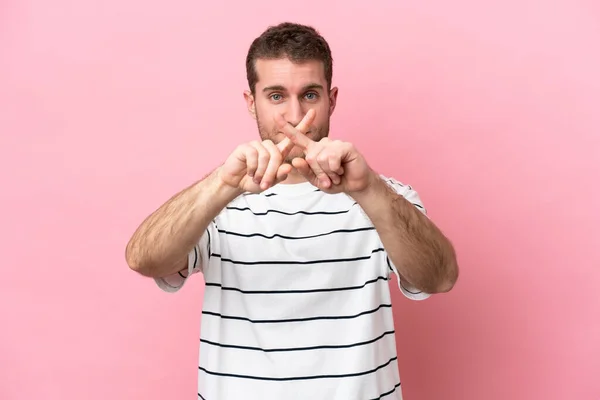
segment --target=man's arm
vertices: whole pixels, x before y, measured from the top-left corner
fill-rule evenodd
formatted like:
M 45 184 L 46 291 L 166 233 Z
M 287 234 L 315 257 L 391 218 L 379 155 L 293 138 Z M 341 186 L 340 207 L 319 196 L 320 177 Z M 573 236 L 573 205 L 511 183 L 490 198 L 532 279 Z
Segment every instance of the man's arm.
M 293 143 L 303 149 L 305 157 L 292 160 L 294 167 L 310 182 L 326 193 L 336 193 L 343 192 L 353 197 L 366 213 L 376 229 L 391 260 L 396 267 L 402 280 L 425 293 L 430 294 L 450 291 L 458 278 L 458 269 L 455 252 L 451 243 L 432 222 L 404 197 L 397 193 L 370 168 L 364 158 L 351 143 L 325 138 L 316 143 L 281 117 L 277 121 L 280 129 Z
M 271 140 L 257 141 L 240 145 L 230 154 L 225 163 L 202 180 L 175 195 L 152 214 L 139 226 L 126 247 L 126 260 L 131 269 L 149 277 L 163 278 L 185 269 L 188 260 L 188 256 L 209 226 L 210 222 L 232 201 L 245 192 L 259 193 L 273 185 L 285 180 L 293 167 L 283 161 L 294 145 L 287 137 L 276 145 Z M 303 130 L 314 118 L 314 113 L 307 113 L 298 126 Z
M 402 279 L 416 288 L 430 294 L 450 291 L 458 278 L 459 272 L 455 251 L 451 243 L 434 224 L 432 221 L 401 195 L 395 192 L 380 176 L 373 172 L 371 182 L 364 191 L 350 194 L 363 209 L 377 230 L 390 259 L 395 265 Z
M 186 268 L 189 253 L 197 243 L 209 224 L 221 211 L 230 202 L 243 192 L 224 183 L 218 176 L 219 168 L 201 180 L 175 195 L 153 213 L 145 219 L 135 232 L 126 247 L 126 261 L 131 269 L 145 276 L 157 278 L 164 277 L 182 270 Z

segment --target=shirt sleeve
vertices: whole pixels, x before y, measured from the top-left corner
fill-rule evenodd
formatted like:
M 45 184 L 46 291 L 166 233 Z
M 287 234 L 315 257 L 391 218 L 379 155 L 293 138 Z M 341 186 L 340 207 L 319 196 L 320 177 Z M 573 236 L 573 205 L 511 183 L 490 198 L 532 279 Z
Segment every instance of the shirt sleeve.
M 406 185 L 392 178 L 382 176 L 382 178 L 392 189 L 411 203 L 420 211 L 427 216 L 427 211 L 422 202 L 418 194 L 410 185 Z M 396 267 L 386 252 L 385 255 L 389 271 L 395 274 L 397 278 L 399 288 L 404 296 L 412 300 L 424 300 L 430 297 L 432 295 L 417 289 L 402 279 Z
M 209 224 L 199 241 L 188 254 L 188 259 L 187 268 L 165 277 L 156 278 L 154 279 L 158 287 L 165 292 L 173 293 L 179 291 L 188 279 L 194 274 L 200 272 L 204 273 L 205 268 L 209 265 L 212 249 L 215 244 L 215 240 L 218 240 L 218 233 L 214 221 Z

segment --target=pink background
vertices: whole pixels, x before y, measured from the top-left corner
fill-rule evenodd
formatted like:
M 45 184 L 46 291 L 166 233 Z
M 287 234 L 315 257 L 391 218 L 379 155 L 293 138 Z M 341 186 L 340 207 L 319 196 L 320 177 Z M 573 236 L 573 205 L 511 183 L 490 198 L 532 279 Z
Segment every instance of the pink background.
M 400 365 L 407 400 L 600 399 L 600 237 L 600 3 L 568 0 L 428 1 L 380 1 L 364 10 L 365 1 L 233 2 L 110 0 L 4 0 L 0 5 L 0 199 L 2 287 L 0 291 L 0 398 L 5 400 L 196 399 L 197 348 L 203 283 L 199 276 L 175 296 L 161 293 L 154 283 L 127 270 L 123 248 L 138 223 L 166 199 L 219 164 L 238 143 L 256 138 L 255 123 L 247 116 L 242 92 L 246 87 L 244 61 L 249 42 L 267 26 L 287 19 L 315 25 L 328 39 L 335 53 L 334 79 L 341 92 L 332 122 L 333 136 L 354 142 L 377 170 L 416 187 L 434 219 L 456 244 L 462 275 L 453 292 L 418 303 L 408 302 L 394 286 Z

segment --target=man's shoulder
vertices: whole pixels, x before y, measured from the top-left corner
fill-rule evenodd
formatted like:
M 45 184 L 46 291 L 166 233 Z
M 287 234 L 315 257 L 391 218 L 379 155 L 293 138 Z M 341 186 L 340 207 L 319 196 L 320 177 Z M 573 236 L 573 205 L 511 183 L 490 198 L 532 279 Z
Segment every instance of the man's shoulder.
M 426 210 L 418 192 L 408 183 L 402 182 L 395 178 L 391 176 L 386 176 L 382 174 L 379 174 L 382 180 L 388 184 L 394 191 L 405 198 L 417 207 L 421 211 L 426 214 Z
M 393 176 L 388 176 L 383 174 L 379 174 L 379 177 L 385 182 L 389 185 L 393 187 L 403 188 L 406 187 L 410 187 L 410 185 L 406 184 L 407 183 L 401 181 L 395 177 Z

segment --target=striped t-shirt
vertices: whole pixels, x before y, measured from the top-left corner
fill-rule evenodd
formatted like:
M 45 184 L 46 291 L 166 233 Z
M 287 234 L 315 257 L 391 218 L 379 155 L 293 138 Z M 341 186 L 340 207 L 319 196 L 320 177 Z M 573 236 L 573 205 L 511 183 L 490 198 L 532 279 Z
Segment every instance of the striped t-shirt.
M 289 185 L 279 184 L 260 194 L 243 194 L 229 204 L 211 224 L 189 256 L 188 269 L 168 277 L 156 279 L 158 286 L 169 293 L 179 290 L 188 276 L 201 271 L 204 275 L 205 287 L 201 325 L 198 378 L 198 399 L 209 400 L 347 400 L 402 399 L 389 282 L 396 268 L 388 257 L 375 228 L 364 212 L 352 198 L 344 194 L 326 194 L 307 182 Z M 382 176 L 390 186 L 425 213 L 418 195 L 411 187 Z M 409 287 L 398 279 L 401 292 L 410 299 L 421 300 L 430 296 Z

